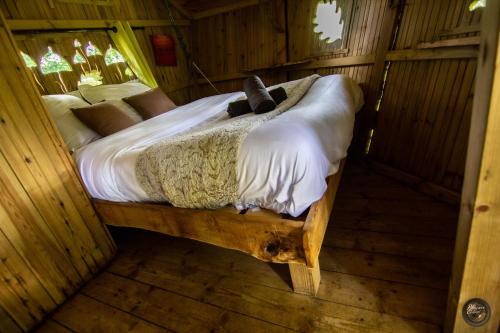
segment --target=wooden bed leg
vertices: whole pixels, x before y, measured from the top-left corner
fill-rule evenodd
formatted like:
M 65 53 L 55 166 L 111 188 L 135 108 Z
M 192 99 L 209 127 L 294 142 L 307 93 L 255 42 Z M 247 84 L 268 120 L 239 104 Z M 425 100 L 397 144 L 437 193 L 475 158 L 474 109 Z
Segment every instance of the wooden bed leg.
M 289 263 L 289 268 L 291 276 L 294 292 L 311 296 L 315 296 L 318 290 L 320 282 L 320 269 L 319 264 L 317 259 L 313 268 L 308 267 L 306 264 Z

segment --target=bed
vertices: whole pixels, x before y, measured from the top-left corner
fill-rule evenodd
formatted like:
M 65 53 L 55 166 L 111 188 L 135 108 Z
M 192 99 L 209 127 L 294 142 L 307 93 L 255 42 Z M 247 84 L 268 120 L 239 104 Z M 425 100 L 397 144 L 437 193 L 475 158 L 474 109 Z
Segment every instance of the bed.
M 229 102 L 243 98 L 245 93 L 239 92 L 208 97 L 177 108 L 159 116 L 139 123 L 119 132 L 84 145 L 74 152 L 74 157 L 85 185 L 102 220 L 108 225 L 141 228 L 178 237 L 184 237 L 227 248 L 243 251 L 261 260 L 289 265 L 294 292 L 312 295 L 316 294 L 320 280 L 318 258 L 352 135 L 355 115 L 363 103 L 362 89 L 350 79 L 341 75 L 332 75 L 317 79 L 300 101 L 287 111 L 251 130 L 245 138 L 239 150 L 236 170 L 238 181 L 239 200 L 232 205 L 216 209 L 196 209 L 175 207 L 167 202 L 151 199 L 138 182 L 135 169 L 138 156 L 151 145 L 197 127 L 209 127 L 227 120 L 226 109 Z

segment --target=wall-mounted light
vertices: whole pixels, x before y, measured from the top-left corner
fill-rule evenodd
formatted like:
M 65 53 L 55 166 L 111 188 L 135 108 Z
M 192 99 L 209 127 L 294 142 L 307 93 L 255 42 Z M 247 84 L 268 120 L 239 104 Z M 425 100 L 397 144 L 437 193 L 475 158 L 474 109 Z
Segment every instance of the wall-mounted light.
M 58 54 L 54 52 L 51 47 L 48 47 L 48 53 L 41 57 L 40 62 L 40 69 L 43 75 L 54 73 L 58 74 L 59 81 L 58 83 L 63 91 L 64 92 L 69 92 L 61 76 L 61 72 L 69 72 L 73 71 L 71 65 L 62 57 Z

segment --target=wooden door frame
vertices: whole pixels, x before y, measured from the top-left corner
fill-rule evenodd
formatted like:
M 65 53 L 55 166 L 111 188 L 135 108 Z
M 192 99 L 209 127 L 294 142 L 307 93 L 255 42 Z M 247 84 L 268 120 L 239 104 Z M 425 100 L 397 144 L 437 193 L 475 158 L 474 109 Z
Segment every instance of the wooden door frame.
M 499 259 L 500 247 L 500 154 L 498 147 L 500 136 L 500 50 L 499 35 L 500 0 L 487 0 L 487 7 L 483 11 L 481 35 L 481 46 L 479 55 L 471 123 L 461 204 L 448 301 L 448 305 L 444 327 L 446 332 L 496 332 L 500 321 L 500 289 L 498 285 L 500 280 L 500 263 Z M 462 314 L 462 308 L 467 301 L 474 298 L 481 298 L 489 304 L 491 316 L 488 322 L 479 327 L 474 327 L 466 323 Z

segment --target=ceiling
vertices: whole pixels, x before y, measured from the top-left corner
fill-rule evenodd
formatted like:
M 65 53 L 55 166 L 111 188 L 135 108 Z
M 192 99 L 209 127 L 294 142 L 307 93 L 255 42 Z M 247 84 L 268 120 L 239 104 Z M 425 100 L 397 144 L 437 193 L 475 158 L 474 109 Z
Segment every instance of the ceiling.
M 175 2 L 181 6 L 186 10 L 190 12 L 195 14 L 201 12 L 209 10 L 230 5 L 233 5 L 239 1 L 232 0 L 176 0 Z

